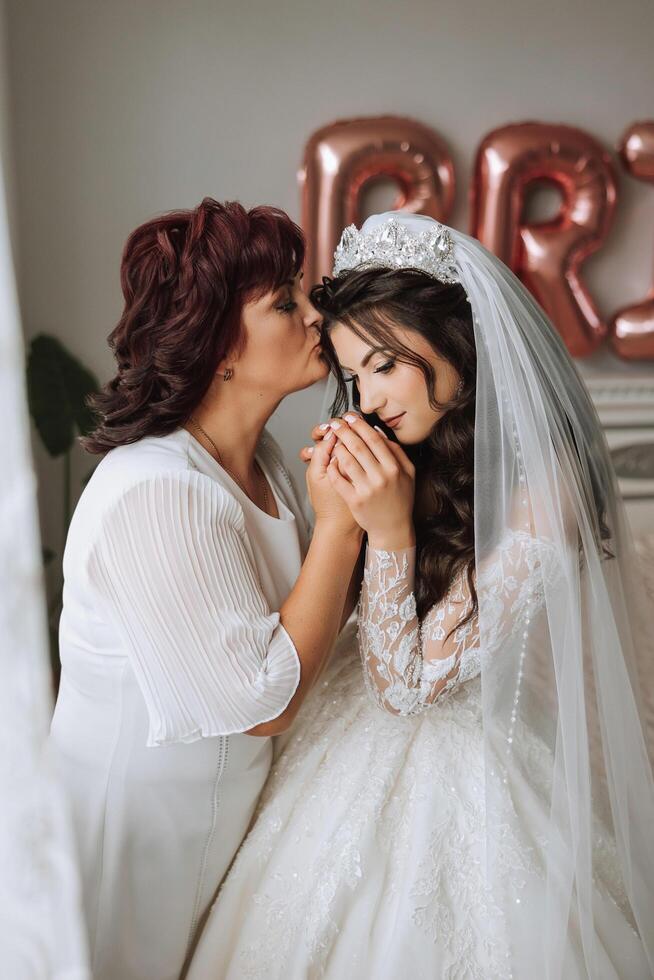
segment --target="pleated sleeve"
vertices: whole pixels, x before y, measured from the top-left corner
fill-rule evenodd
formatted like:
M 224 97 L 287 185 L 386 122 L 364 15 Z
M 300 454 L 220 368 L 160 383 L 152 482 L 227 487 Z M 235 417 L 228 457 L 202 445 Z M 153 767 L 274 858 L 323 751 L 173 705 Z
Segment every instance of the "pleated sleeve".
M 262 592 L 239 504 L 219 483 L 195 471 L 181 471 L 151 476 L 124 492 L 107 513 L 89 561 L 89 574 L 104 603 L 107 615 L 120 632 L 149 712 L 149 746 L 245 731 L 280 715 L 293 697 L 300 678 L 300 663 L 293 642 Z

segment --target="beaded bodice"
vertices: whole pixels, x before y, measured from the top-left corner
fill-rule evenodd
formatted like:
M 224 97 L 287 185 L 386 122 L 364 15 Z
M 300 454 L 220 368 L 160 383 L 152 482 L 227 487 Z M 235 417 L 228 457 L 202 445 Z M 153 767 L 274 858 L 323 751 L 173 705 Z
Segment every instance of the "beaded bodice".
M 509 530 L 476 578 L 476 589 L 482 596 L 487 616 L 482 646 L 478 611 L 472 615 L 473 601 L 465 570 L 455 577 L 444 599 L 432 607 L 421 622 L 417 616 L 414 591 L 416 548 L 388 552 L 368 548 L 359 610 L 359 646 L 368 688 L 380 707 L 392 713 L 406 715 L 416 714 L 479 674 L 483 659 L 522 630 L 523 636 L 518 672 L 520 681 L 529 623 L 543 603 L 545 582 L 556 574 L 555 552 L 551 543 L 524 530 Z

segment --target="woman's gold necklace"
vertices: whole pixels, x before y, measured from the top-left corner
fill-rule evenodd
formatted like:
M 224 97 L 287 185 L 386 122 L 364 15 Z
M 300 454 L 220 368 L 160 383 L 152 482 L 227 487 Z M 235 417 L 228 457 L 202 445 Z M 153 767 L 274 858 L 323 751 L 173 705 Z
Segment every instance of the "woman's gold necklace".
M 227 472 L 249 499 L 252 499 L 246 488 L 235 474 L 226 466 L 214 441 L 211 437 L 203 428 L 195 418 L 191 416 L 188 421 L 194 429 L 204 437 L 211 446 L 215 454 L 216 460 L 223 469 Z M 264 511 L 269 514 L 269 497 L 267 483 L 266 479 L 257 461 L 255 460 L 255 467 L 259 476 L 263 496 L 264 506 Z

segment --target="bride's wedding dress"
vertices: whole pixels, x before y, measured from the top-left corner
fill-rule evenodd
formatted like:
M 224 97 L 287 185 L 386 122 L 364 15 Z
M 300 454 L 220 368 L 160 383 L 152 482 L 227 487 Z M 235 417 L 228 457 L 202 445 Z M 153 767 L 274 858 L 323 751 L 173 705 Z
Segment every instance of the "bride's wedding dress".
M 258 816 L 220 892 L 192 962 L 187 980 L 310 980 L 378 980 L 544 978 L 541 917 L 546 906 L 552 761 L 550 747 L 518 717 L 517 701 L 530 696 L 525 686 L 516 696 L 510 751 L 510 776 L 495 888 L 489 891 L 486 874 L 486 782 L 492 759 L 485 750 L 482 720 L 482 665 L 523 633 L 537 629 L 545 606 L 544 591 L 559 588 L 555 548 L 527 528 L 509 530 L 477 577 L 494 617 L 483 651 L 466 576 L 456 577 L 446 597 L 419 622 L 413 593 L 415 552 L 368 551 L 359 611 L 358 656 L 352 628 L 345 630 L 329 667 L 304 706 L 262 796 Z M 614 841 L 597 817 L 593 845 L 593 914 L 597 971 L 591 980 L 641 980 L 651 975 L 624 891 Z M 568 980 L 588 977 L 573 902 L 560 976 Z

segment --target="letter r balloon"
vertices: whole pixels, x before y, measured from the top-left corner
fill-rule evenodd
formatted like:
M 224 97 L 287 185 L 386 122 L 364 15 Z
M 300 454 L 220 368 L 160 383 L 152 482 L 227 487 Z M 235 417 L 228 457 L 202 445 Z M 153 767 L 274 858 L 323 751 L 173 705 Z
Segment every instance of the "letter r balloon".
M 604 243 L 610 227 L 616 204 L 616 180 L 610 157 L 593 137 L 578 129 L 560 125 L 529 122 L 510 125 L 494 130 L 484 138 L 477 152 L 472 189 L 472 233 L 517 274 L 545 310 L 574 356 L 587 356 L 600 345 L 608 332 L 583 282 L 581 268 L 584 260 Z M 528 191 L 537 183 L 551 183 L 561 191 L 562 204 L 558 214 L 551 220 L 527 224 L 523 217 Z
M 432 129 L 408 118 L 391 116 L 382 116 L 339 121 L 322 128 L 313 134 L 307 143 L 299 176 L 302 193 L 302 224 L 307 240 L 307 256 L 305 266 L 305 281 L 309 287 L 331 272 L 334 252 L 344 227 L 352 223 L 359 225 L 362 219 L 361 208 L 363 194 L 369 183 L 384 177 L 394 180 L 398 186 L 398 194 L 392 208 L 425 214 L 444 222 L 448 221 L 454 197 L 455 182 L 453 162 L 444 140 Z

